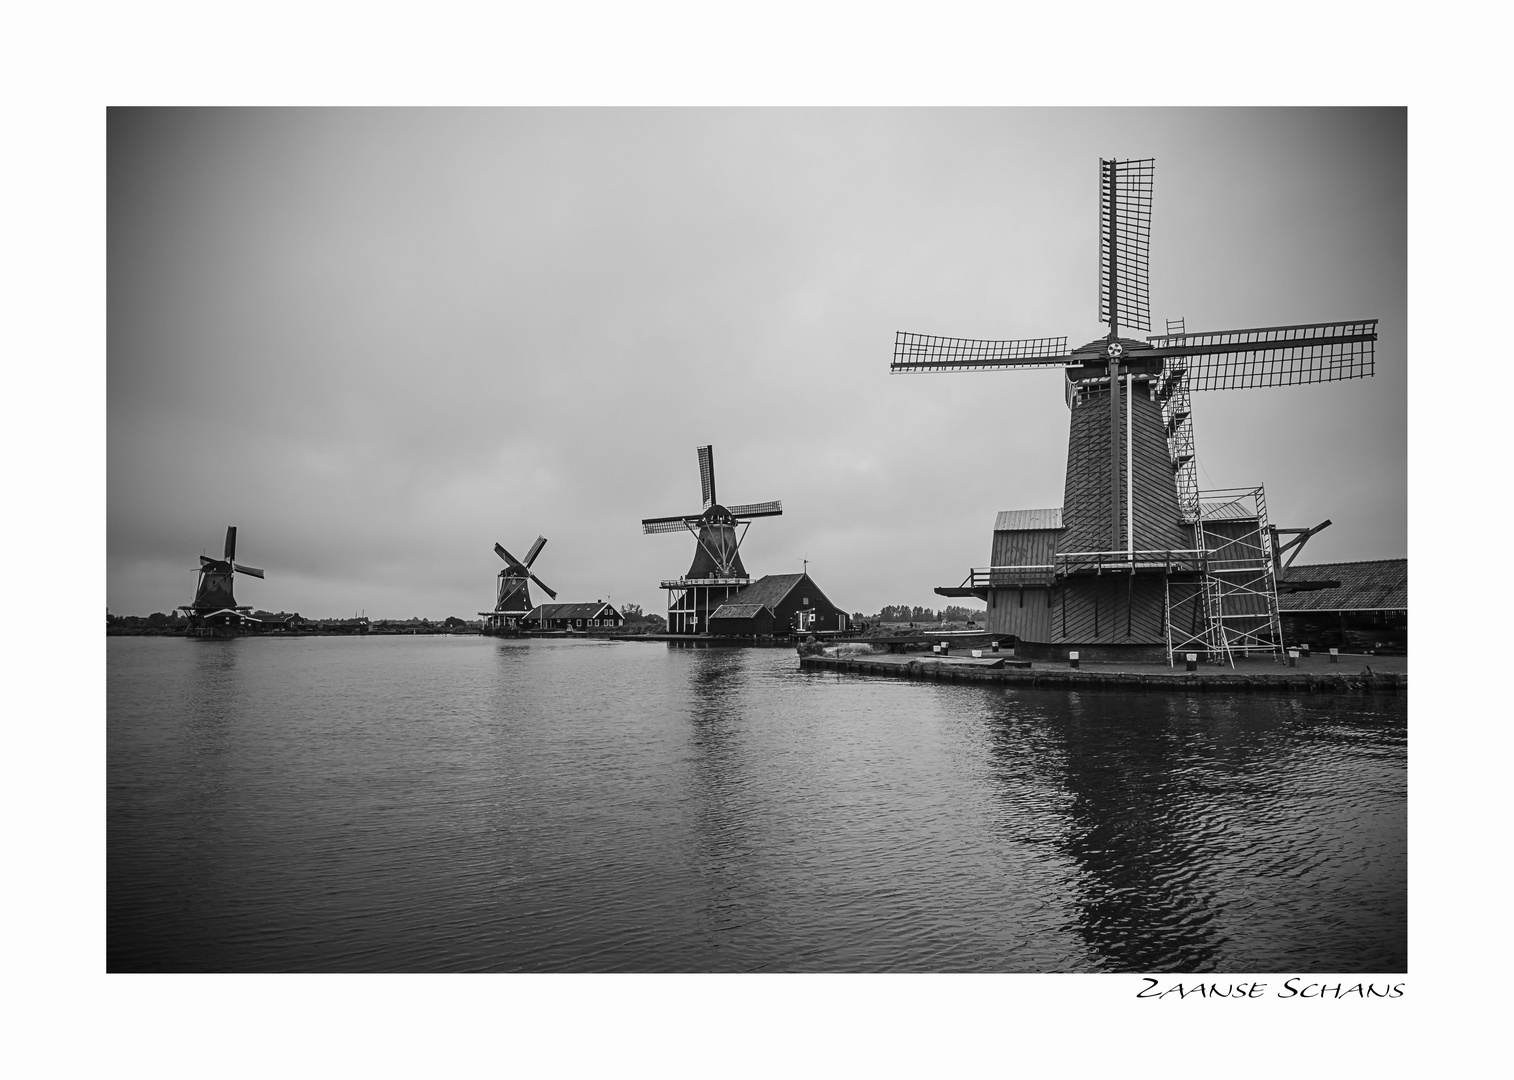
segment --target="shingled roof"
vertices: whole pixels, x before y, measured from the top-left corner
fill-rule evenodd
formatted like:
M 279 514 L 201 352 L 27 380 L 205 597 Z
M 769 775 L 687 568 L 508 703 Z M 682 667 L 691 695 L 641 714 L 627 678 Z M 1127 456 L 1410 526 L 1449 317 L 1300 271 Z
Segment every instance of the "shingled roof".
M 593 619 L 601 617 L 600 613 L 608 609 L 614 610 L 609 604 L 602 601 L 590 603 L 560 603 L 539 605 L 526 617 L 540 621 L 556 619 Z
M 763 604 L 728 604 L 723 604 L 711 613 L 710 619 L 743 619 L 756 617 L 768 608 Z
M 757 580 L 730 597 L 728 601 L 743 605 L 764 605 L 774 609 L 806 578 L 807 574 L 767 575 Z
M 1407 558 L 1370 561 L 1290 566 L 1279 581 L 1279 607 L 1282 612 L 1313 611 L 1342 611 L 1407 610 Z M 1342 584 L 1337 588 L 1291 593 L 1283 592 L 1289 581 L 1316 581 L 1337 580 Z

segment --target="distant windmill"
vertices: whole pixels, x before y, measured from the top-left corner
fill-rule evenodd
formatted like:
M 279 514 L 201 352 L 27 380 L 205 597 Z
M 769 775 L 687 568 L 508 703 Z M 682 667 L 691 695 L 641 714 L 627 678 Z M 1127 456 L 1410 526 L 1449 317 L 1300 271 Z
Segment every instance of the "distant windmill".
M 550 597 L 555 599 L 557 594 L 534 574 L 531 568 L 546 542 L 546 537 L 539 536 L 529 550 L 524 560 L 518 560 L 497 542 L 494 547 L 495 552 L 507 565 L 498 572 L 497 604 L 492 611 L 479 613 L 483 618 L 483 629 L 486 634 L 513 634 L 519 630 L 521 621 L 533 608 L 529 592 L 528 581 L 533 581 Z
M 1100 160 L 1099 317 L 1109 328 L 1106 336 L 1069 351 L 1066 337 L 1007 340 L 958 339 L 901 332 L 895 338 L 893 373 L 1064 367 L 1071 421 L 1063 508 L 1052 511 L 1021 511 L 1002 531 L 1023 534 L 1003 547 L 1041 555 L 973 571 L 963 586 L 940 593 L 989 597 L 1000 586 L 1024 608 L 1026 588 L 1047 589 L 1043 607 L 1059 611 L 1015 624 L 1028 642 L 1065 647 L 1165 648 L 1169 661 L 1175 648 L 1197 645 L 1219 652 L 1280 647 L 1273 554 L 1262 487 L 1202 494 L 1196 485 L 1189 391 L 1302 384 L 1368 377 L 1374 373 L 1375 319 L 1187 334 L 1181 320 L 1169 320 L 1167 332 L 1141 341 L 1119 337 L 1121 325 L 1150 331 L 1148 268 L 1153 159 Z M 1111 575 L 1123 576 L 1124 590 L 1112 587 Z
M 233 575 L 239 573 L 263 579 L 264 570 L 235 562 L 237 528 L 229 525 L 226 535 L 223 560 L 217 560 L 201 555 L 196 593 L 192 604 L 181 608 L 190 620 L 190 633 L 197 636 L 234 636 L 246 621 L 251 608 L 237 605 L 233 590 Z
M 696 633 L 707 624 L 709 612 L 718 607 L 727 597 L 751 582 L 740 558 L 740 548 L 751 519 L 782 515 L 781 501 L 724 506 L 717 499 L 712 445 L 697 448 L 703 505 L 701 513 L 642 519 L 644 534 L 687 531 L 697 539 L 694 559 L 684 577 L 660 583 L 669 593 L 668 624 L 669 633 Z

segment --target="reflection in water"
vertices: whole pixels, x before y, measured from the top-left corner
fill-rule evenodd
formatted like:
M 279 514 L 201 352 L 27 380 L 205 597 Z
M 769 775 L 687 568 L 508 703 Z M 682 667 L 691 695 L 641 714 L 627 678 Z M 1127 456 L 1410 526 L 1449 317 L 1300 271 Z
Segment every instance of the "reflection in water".
M 1204 786 L 1185 758 L 1184 740 L 1157 717 L 1148 719 L 1114 696 L 1072 694 L 1060 735 L 1066 766 L 1065 781 L 1072 796 L 1069 832 L 1063 848 L 1082 868 L 1074 896 L 1079 931 L 1094 951 L 1115 971 L 1208 970 L 1221 944 L 1213 920 L 1214 893 L 1204 873 L 1208 857 L 1190 830 L 1200 823 L 1193 804 L 1194 785 Z M 1109 733 L 1125 729 L 1116 741 Z
M 747 649 L 696 649 L 687 652 L 688 781 L 696 844 L 691 863 L 692 889 L 689 896 L 701 901 L 696 917 L 703 948 L 722 958 L 720 966 L 742 967 L 739 936 L 764 919 L 762 898 L 749 860 L 759 842 L 750 834 L 764 825 L 744 795 L 752 779 L 742 758 L 743 695 L 748 686 Z
M 1106 971 L 1278 970 L 1307 957 L 1318 969 L 1398 971 L 1406 964 L 1400 707 L 1391 703 L 1383 716 L 1352 702 L 1311 706 L 1285 699 L 1169 698 L 1096 693 L 1057 695 L 1043 712 L 1051 695 L 1004 696 L 990 711 L 996 735 L 991 744 L 1005 801 L 1014 802 L 1013 828 L 1055 837 L 1053 845 L 1076 869 L 1063 884 L 1074 928 Z M 1058 823 L 1035 822 L 1023 805 L 1023 785 L 1001 779 L 1028 768 L 1060 792 L 1042 804 Z
M 656 644 L 409 637 L 189 642 L 167 638 L 110 638 L 107 653 L 108 965 L 111 971 L 793 971 L 1402 970 L 1405 960 L 1404 703 L 1089 695 L 809 676 L 780 650 L 668 649 Z

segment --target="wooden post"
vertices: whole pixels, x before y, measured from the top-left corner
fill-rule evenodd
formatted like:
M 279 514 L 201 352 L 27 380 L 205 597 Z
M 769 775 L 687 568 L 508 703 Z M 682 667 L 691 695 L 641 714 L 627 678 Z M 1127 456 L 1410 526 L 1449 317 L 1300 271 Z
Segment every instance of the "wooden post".
M 1110 412 L 1111 526 L 1109 550 L 1116 551 L 1122 547 L 1121 527 L 1121 443 L 1119 365 L 1115 357 L 1110 355 L 1108 364 L 1110 393 Z

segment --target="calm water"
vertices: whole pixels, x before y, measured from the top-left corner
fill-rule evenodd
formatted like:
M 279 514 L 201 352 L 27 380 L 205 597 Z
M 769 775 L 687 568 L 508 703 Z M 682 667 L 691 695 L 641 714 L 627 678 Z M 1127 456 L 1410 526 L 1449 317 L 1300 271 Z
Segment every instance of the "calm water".
M 799 673 L 791 650 L 676 650 L 653 644 L 410 637 L 203 641 L 156 638 L 108 639 L 108 968 L 113 971 L 1245 971 L 1406 971 L 1406 706 L 1403 698 L 1293 700 L 1241 697 L 1178 698 L 972 688 Z

